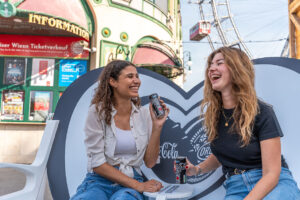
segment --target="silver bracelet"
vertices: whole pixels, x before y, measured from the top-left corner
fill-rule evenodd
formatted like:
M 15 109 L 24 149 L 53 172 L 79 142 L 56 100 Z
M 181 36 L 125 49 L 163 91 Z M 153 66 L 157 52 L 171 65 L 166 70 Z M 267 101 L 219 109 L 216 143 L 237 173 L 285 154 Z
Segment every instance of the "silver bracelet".
M 199 165 L 194 166 L 200 170 L 197 171 L 197 175 L 201 174 L 202 170 Z

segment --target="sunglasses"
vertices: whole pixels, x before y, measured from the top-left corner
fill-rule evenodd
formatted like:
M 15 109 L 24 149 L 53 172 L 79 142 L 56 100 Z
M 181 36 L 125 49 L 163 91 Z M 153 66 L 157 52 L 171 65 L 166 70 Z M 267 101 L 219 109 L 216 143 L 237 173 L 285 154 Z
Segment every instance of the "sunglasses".
M 238 43 L 228 46 L 229 48 L 233 48 L 237 49 L 242 50 L 240 44 L 241 43 Z

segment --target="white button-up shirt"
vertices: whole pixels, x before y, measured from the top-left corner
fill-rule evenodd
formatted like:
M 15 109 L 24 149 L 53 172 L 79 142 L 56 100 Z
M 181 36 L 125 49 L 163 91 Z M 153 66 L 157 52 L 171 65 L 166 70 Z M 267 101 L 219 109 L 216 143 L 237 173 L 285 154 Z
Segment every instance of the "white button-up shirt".
M 112 108 L 112 112 L 111 125 L 107 125 L 104 119 L 99 120 L 99 116 L 96 110 L 95 104 L 91 105 L 89 109 L 84 130 L 85 132 L 85 143 L 88 159 L 88 164 L 87 166 L 88 172 L 92 172 L 94 168 L 100 166 L 106 162 L 112 166 L 119 165 L 119 170 L 128 176 L 133 178 L 133 166 L 141 174 L 140 166 L 142 165 L 144 156 L 148 142 L 150 138 L 152 131 L 152 120 L 150 114 L 149 108 L 143 107 L 137 108 L 132 102 L 132 110 L 130 118 L 130 125 L 136 145 L 137 150 L 137 154 L 133 155 L 130 157 L 123 158 L 119 158 L 114 155 L 116 144 L 116 126 L 114 121 L 114 117 L 117 112 L 115 108 Z

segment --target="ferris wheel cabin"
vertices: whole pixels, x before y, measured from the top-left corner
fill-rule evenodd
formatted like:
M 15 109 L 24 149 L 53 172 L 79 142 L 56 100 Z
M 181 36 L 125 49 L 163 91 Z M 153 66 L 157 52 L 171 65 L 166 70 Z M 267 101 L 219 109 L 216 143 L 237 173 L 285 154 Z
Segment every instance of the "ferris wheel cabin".
M 190 40 L 195 41 L 199 41 L 205 37 L 209 34 L 210 34 L 211 30 L 211 25 L 209 21 L 206 21 L 202 20 L 200 21 L 193 26 L 190 30 Z

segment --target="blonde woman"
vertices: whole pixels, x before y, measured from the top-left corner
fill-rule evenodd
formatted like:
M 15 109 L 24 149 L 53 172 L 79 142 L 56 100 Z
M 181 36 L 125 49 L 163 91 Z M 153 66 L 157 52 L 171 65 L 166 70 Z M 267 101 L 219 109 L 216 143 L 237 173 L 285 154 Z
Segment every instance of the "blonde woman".
M 201 173 L 206 173 L 217 168 L 221 165 L 227 180 L 223 184 L 226 190 L 225 200 L 257 200 L 261 199 L 268 200 L 296 200 L 300 199 L 300 192 L 281 154 L 281 148 L 280 139 L 283 135 L 274 112 L 272 106 L 258 99 L 254 87 L 254 71 L 253 64 L 245 53 L 239 49 L 228 47 L 222 47 L 212 52 L 208 58 L 204 90 L 204 98 L 201 105 L 201 110 L 204 114 L 204 124 L 207 130 L 208 140 L 211 144 L 212 154 L 203 162 L 195 166 L 188 161 L 188 166 L 187 175 L 189 176 Z

